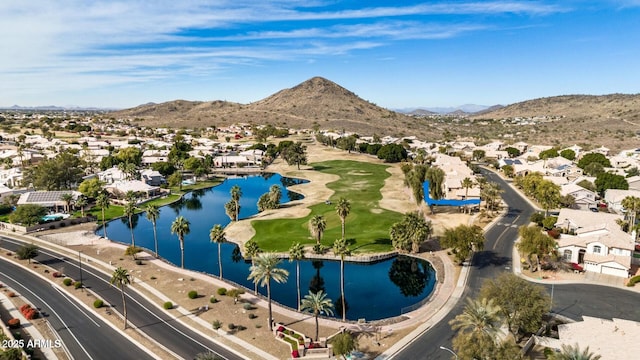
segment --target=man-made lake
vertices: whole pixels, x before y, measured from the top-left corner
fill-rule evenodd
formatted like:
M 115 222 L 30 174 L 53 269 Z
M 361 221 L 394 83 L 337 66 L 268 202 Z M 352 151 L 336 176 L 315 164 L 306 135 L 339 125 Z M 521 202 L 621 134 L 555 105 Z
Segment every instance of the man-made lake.
M 191 224 L 191 233 L 185 236 L 185 268 L 215 275 L 219 275 L 217 245 L 210 242 L 209 235 L 210 229 L 216 224 L 226 225 L 231 221 L 224 211 L 224 204 L 230 200 L 230 188 L 237 184 L 242 190 L 240 218 L 247 218 L 257 213 L 257 201 L 260 196 L 269 191 L 270 186 L 276 184 L 282 187 L 282 203 L 302 198 L 300 194 L 287 191 L 285 187 L 305 181 L 283 177 L 278 174 L 269 174 L 262 176 L 251 176 L 243 178 L 229 178 L 216 187 L 189 193 L 181 201 L 161 208 L 157 226 L 159 255 L 173 264 L 180 264 L 180 251 L 177 236 L 170 233 L 171 224 L 177 216 L 184 216 Z M 401 315 L 404 308 L 414 305 L 430 295 L 435 285 L 435 272 L 428 261 L 402 256 L 370 264 L 345 263 L 345 296 L 348 307 L 346 319 L 355 320 L 360 319 L 375 320 Z M 334 302 L 340 298 L 340 261 L 316 261 L 306 260 L 300 262 L 300 280 L 302 296 L 312 291 L 323 289 Z M 250 263 L 241 258 L 238 247 L 231 243 L 224 243 L 222 247 L 223 278 L 251 289 L 255 287 L 248 279 Z M 284 284 L 272 283 L 272 301 L 297 309 L 297 299 L 295 263 L 283 259 L 282 267 L 289 271 L 289 281 Z M 136 245 L 150 250 L 154 250 L 153 229 L 144 212 L 133 218 Z M 108 222 L 108 235 L 111 240 L 130 244 L 131 238 L 127 219 L 123 218 Z M 267 291 L 263 288 L 259 288 L 261 294 Z M 335 316 L 340 317 L 340 309 Z

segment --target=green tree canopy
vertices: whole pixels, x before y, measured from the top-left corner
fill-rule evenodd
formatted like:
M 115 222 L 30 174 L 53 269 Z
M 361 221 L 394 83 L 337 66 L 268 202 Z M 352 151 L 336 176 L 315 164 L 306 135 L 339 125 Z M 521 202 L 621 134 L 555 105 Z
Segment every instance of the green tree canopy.
M 98 195 L 102 192 L 103 184 L 98 177 L 82 181 L 78 187 L 78 191 L 88 198 L 93 199 L 97 198 Z
M 11 223 L 18 223 L 28 227 L 37 224 L 47 213 L 47 209 L 39 205 L 35 204 L 25 204 L 23 205 L 19 205 L 14 212 L 9 215 L 9 219 Z
M 495 279 L 486 280 L 483 284 L 480 291 L 480 298 L 492 299 L 500 307 L 502 315 L 506 322 L 508 329 L 518 342 L 523 334 L 533 333 L 539 329 L 542 323 L 542 319 L 543 315 L 549 312 L 551 307 L 551 300 L 544 287 L 529 282 L 511 273 L 504 273 Z
M 119 163 L 126 163 L 133 164 L 138 167 L 141 163 L 142 155 L 142 151 L 136 147 L 131 146 L 119 149 L 115 156 Z
M 611 167 L 611 164 L 608 158 L 604 155 L 600 153 L 587 153 L 579 160 L 577 164 L 579 168 L 585 169 L 586 166 L 594 162 L 596 162 L 600 164 L 604 167 Z
M 30 264 L 32 259 L 38 256 L 38 252 L 39 248 L 37 245 L 33 244 L 26 244 L 22 246 L 16 251 L 16 254 L 20 260 L 28 260 L 29 265 Z
M 575 160 L 576 156 L 575 151 L 574 151 L 571 149 L 565 149 L 560 152 L 560 156 L 562 156 L 562 157 L 572 161 Z
M 290 165 L 296 165 L 299 170 L 301 165 L 307 164 L 306 146 L 300 142 L 296 142 L 291 145 L 284 148 L 281 153 L 284 160 Z
M 545 160 L 543 159 L 548 159 L 557 157 L 559 156 L 557 148 L 552 148 L 540 152 L 539 154 L 539 158 Z
M 604 196 L 604 192 L 608 189 L 616 189 L 629 190 L 629 184 L 624 176 L 610 173 L 600 173 L 596 178 L 594 182 L 596 189 L 601 196 Z
M 537 261 L 537 269 L 540 270 L 540 259 L 550 256 L 555 251 L 556 241 L 541 231 L 541 229 L 535 226 L 521 226 L 519 229 L 520 240 L 517 244 L 518 250 L 524 254 L 529 262 L 531 268 L 533 268 L 532 263 L 532 257 L 535 257 Z
M 520 155 L 520 150 L 514 147 L 507 147 L 505 150 L 510 158 L 514 158 Z
M 484 247 L 484 234 L 482 228 L 476 225 L 470 226 L 464 225 L 460 225 L 452 229 L 450 228 L 446 229 L 443 236 L 441 237 L 440 241 L 442 245 L 448 248 L 452 248 L 457 261 L 462 262 L 467 259 L 473 250 L 482 250 Z
M 397 144 L 386 144 L 381 147 L 376 154 L 378 158 L 384 160 L 384 162 L 391 163 L 399 162 L 407 158 L 407 152 L 405 148 L 401 145 Z
M 23 184 L 32 184 L 35 189 L 51 191 L 54 190 L 64 190 L 76 188 L 81 181 L 84 174 L 84 163 L 78 156 L 68 151 L 63 151 L 53 158 L 44 160 L 37 165 L 27 169 L 24 176 Z

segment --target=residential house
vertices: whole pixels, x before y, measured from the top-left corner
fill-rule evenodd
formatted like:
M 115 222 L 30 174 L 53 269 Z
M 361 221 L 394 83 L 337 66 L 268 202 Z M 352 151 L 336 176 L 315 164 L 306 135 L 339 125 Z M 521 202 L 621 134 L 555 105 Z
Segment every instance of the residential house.
M 161 185 L 166 183 L 166 180 L 164 176 L 157 171 L 149 169 L 144 169 L 146 170 L 141 171 L 140 176 L 141 174 L 141 180 L 145 182 L 147 185 L 156 186 L 161 186 Z
M 574 183 L 569 183 L 561 186 L 560 192 L 562 196 L 570 195 L 574 197 L 577 210 L 578 209 L 587 210 L 593 208 L 597 208 L 596 193 L 590 190 L 584 188 Z
M 628 278 L 631 267 L 634 243 L 631 235 L 622 231 L 616 220 L 622 219 L 622 215 L 569 209 L 561 209 L 555 226 L 563 229 L 569 233 L 562 234 L 557 241 L 558 245 L 557 251 L 565 261 L 580 264 L 587 271 Z
M 141 194 L 147 198 L 158 195 L 162 192 L 158 186 L 153 186 L 149 185 L 142 181 L 138 180 L 122 180 L 111 183 L 105 186 L 105 190 L 117 197 L 121 198 L 130 191 L 134 193 Z
M 124 172 L 120 170 L 117 166 L 113 166 L 113 167 L 101 172 L 97 173 L 98 178 L 104 183 L 109 184 L 120 181 L 127 180 L 129 176 Z
M 67 203 L 61 199 L 64 194 L 71 194 L 74 200 L 83 194 L 79 193 L 81 192 L 69 190 L 60 190 L 56 191 L 35 191 L 23 193 L 17 201 L 17 205 L 36 204 L 49 209 L 50 211 L 55 212 L 64 211 L 67 205 Z
M 0 184 L 0 202 L 4 202 L 6 198 L 7 198 L 14 194 L 14 190 L 2 184 Z
M 574 346 L 578 345 L 580 349 L 587 349 L 594 354 L 599 355 L 601 360 L 611 360 L 630 359 L 636 356 L 632 354 L 640 354 L 640 342 L 636 341 L 636 335 L 640 333 L 640 322 L 622 319 L 614 318 L 610 320 L 592 317 L 583 316 L 583 321 L 572 322 L 558 325 L 558 338 L 545 337 L 535 336 L 535 344 L 561 351 L 563 346 Z
M 629 190 L 635 190 L 640 191 L 640 176 L 633 176 L 625 179 L 627 180 L 629 186 Z
M 16 188 L 22 186 L 23 174 L 21 168 L 17 167 L 13 167 L 8 169 L 0 169 L 0 184 L 4 185 L 10 188 Z
M 640 197 L 640 190 L 632 190 L 610 189 L 606 189 L 604 199 L 609 209 L 618 213 L 623 213 L 624 209 L 622 205 L 622 201 L 629 196 Z

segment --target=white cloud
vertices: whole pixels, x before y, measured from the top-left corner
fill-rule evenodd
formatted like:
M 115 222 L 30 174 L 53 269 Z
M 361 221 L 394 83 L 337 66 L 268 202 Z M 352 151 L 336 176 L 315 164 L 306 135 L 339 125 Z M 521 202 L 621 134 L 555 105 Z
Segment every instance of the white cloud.
M 0 59 L 1 94 L 35 91 L 39 89 L 85 89 L 183 76 L 198 76 L 215 73 L 237 65 L 255 65 L 263 61 L 286 60 L 314 61 L 308 57 L 345 55 L 354 51 L 382 47 L 396 40 L 417 39 L 443 39 L 474 31 L 487 30 L 487 26 L 480 23 L 440 24 L 431 16 L 460 14 L 469 15 L 517 14 L 544 15 L 565 10 L 558 6 L 535 2 L 506 1 L 424 4 L 409 6 L 374 7 L 336 11 L 316 11 L 326 5 L 322 0 L 267 0 L 259 2 L 252 0 L 154 0 L 116 0 L 112 1 L 66 0 L 61 1 L 39 0 L 2 0 L 0 4 L 0 31 L 3 41 L 3 55 Z M 277 22 L 289 22 L 291 30 L 284 31 L 275 26 Z M 316 20 L 313 27 L 305 27 L 308 20 Z M 198 33 L 205 28 L 208 34 Z

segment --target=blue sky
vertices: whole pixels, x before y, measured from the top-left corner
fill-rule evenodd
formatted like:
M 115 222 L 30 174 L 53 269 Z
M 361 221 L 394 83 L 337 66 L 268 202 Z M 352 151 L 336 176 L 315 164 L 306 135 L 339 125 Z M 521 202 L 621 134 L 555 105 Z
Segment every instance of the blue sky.
M 175 100 L 224 100 L 246 103 L 256 101 L 315 76 L 324 76 L 364 98 L 386 108 L 453 106 L 470 103 L 486 105 L 505 104 L 541 97 L 568 94 L 640 93 L 640 0 L 582 1 L 457 1 L 207 0 L 123 0 L 1 0 L 0 5 L 0 36 L 3 45 L 0 60 L 0 106 L 72 105 L 127 108 L 145 103 Z

